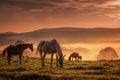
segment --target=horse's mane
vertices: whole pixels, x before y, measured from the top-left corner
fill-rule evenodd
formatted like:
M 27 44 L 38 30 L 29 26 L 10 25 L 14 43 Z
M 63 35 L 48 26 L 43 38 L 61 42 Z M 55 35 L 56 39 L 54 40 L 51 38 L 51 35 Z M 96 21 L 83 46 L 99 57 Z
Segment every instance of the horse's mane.
M 55 45 L 56 49 L 61 57 L 62 56 L 63 56 L 61 48 L 59 44 L 56 39 L 54 39 L 52 40 Z

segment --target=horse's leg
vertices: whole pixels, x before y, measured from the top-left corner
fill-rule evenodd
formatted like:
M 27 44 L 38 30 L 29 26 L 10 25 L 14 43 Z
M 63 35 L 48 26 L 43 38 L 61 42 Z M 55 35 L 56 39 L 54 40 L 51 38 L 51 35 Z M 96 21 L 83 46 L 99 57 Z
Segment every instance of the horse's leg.
M 78 61 L 78 57 L 74 58 L 77 60 L 75 61 Z
M 45 52 L 43 56 L 43 61 L 42 66 L 44 67 L 45 66 L 44 62 L 46 54 Z
M 7 55 L 8 65 L 10 65 L 10 56 L 9 58 L 10 55 L 9 54 Z
M 75 60 L 76 62 L 76 58 L 75 56 Z
M 79 57 L 78 56 L 76 61 L 79 61 Z
M 58 67 L 58 55 L 56 53 L 56 67 Z
M 51 68 L 52 68 L 53 56 L 53 52 L 51 55 Z
M 82 59 L 82 57 L 80 57 L 80 62 Z
M 72 58 L 70 56 L 70 61 L 72 61 Z
M 22 58 L 22 54 L 19 54 L 20 64 L 21 66 L 22 64 L 21 60 Z
M 43 61 L 42 54 L 42 50 L 40 53 L 41 65 L 43 68 Z
M 76 61 L 78 61 L 78 57 L 76 57 Z
M 79 57 L 77 57 L 77 61 L 79 61 Z
M 8 60 L 8 65 L 10 65 L 10 63 L 12 55 L 8 54 L 7 58 Z

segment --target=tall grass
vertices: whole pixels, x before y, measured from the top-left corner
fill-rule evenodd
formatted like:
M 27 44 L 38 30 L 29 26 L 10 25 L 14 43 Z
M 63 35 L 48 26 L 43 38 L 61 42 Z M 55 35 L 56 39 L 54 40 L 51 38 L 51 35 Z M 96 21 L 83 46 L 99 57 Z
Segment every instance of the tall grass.
M 64 61 L 64 68 L 57 68 L 56 65 L 55 59 L 53 62 L 53 68 L 50 68 L 50 59 L 45 59 L 45 67 L 41 67 L 40 60 L 39 58 L 24 58 L 22 61 L 23 64 L 21 66 L 19 63 L 19 58 L 17 57 L 13 57 L 11 63 L 11 65 L 8 65 L 7 62 L 6 58 L 2 57 L 4 58 L 0 58 L 0 80 L 119 80 L 120 78 L 120 70 L 119 65 L 120 67 L 120 62 L 118 61 L 88 61 L 72 62 Z

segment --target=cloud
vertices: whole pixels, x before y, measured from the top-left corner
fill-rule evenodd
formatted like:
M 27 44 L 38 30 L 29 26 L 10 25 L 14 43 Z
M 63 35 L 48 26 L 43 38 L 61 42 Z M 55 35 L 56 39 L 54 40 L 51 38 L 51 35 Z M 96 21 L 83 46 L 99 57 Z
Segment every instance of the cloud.
M 107 14 L 105 15 L 115 19 L 119 19 L 120 21 L 120 14 L 119 13 L 117 14 Z
M 120 4 L 119 0 L 1 0 L 0 7 L 0 12 L 1 10 L 0 17 L 1 17 L 0 20 L 1 21 L 0 24 L 5 27 L 8 26 L 12 25 L 13 26 L 15 25 L 16 27 L 20 25 L 27 25 L 27 26 L 32 24 L 44 26 L 55 26 L 59 25 L 64 26 L 86 26 L 87 28 L 87 24 L 89 26 L 99 25 L 98 24 L 104 23 L 105 26 L 110 26 L 104 22 L 108 22 L 110 23 L 112 21 L 113 17 L 117 19 L 118 20 L 120 8 L 119 4 Z M 69 22 L 73 21 L 72 22 L 72 23 Z M 57 25 L 54 25 L 55 24 Z
M 112 0 L 114 1 L 110 1 L 105 5 L 107 6 L 111 5 L 116 6 L 120 6 L 120 0 Z
M 115 5 L 115 1 L 114 4 L 113 6 L 111 4 L 111 7 L 109 7 L 110 5 L 113 1 L 114 0 L 24 0 L 26 1 L 22 0 L 8 0 L 6 1 L 1 1 L 4 3 L 0 3 L 1 4 L 3 4 L 3 9 L 5 4 L 6 5 L 8 6 L 8 5 L 13 7 L 13 6 L 18 8 L 19 7 L 21 9 L 23 9 L 23 11 L 38 12 L 46 12 L 47 14 L 47 10 L 49 13 L 50 11 L 57 12 L 57 11 L 65 13 L 68 11 L 69 12 L 76 12 L 77 10 L 78 14 L 82 13 L 86 14 L 87 13 L 101 12 L 100 11 L 102 12 L 103 9 L 101 8 L 111 8 L 112 6 L 112 8 L 116 6 L 114 6 Z

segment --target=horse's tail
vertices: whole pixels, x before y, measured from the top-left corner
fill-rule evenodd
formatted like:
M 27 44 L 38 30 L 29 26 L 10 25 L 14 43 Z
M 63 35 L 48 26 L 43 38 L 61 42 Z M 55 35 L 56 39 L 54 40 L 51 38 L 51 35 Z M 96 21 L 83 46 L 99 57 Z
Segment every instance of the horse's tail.
M 36 51 L 36 55 L 37 54 L 39 50 L 39 46 L 38 44 Z
M 44 44 L 44 43 L 42 40 L 38 45 L 37 47 L 36 54 L 39 52 L 40 54 L 41 52 L 42 45 Z
M 5 48 L 2 53 L 5 57 L 5 54 L 7 50 L 7 48 Z

